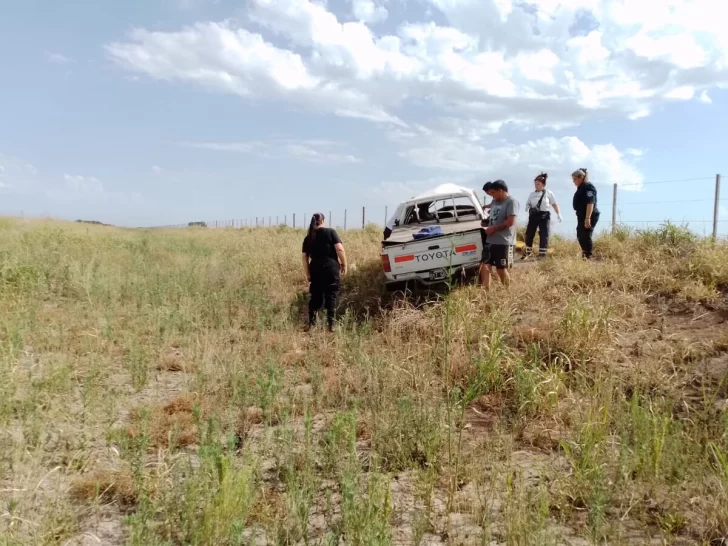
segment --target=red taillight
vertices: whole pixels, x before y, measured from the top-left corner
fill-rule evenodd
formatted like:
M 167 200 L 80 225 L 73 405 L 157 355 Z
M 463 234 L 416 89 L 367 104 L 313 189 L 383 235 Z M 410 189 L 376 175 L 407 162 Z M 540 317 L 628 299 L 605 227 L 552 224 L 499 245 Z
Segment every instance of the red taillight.
M 455 253 L 457 254 L 465 252 L 476 251 L 477 251 L 477 245 L 475 244 L 470 244 L 461 246 L 455 248 Z
M 388 254 L 382 254 L 381 257 L 384 273 L 390 273 L 391 271 L 391 266 L 389 256 Z

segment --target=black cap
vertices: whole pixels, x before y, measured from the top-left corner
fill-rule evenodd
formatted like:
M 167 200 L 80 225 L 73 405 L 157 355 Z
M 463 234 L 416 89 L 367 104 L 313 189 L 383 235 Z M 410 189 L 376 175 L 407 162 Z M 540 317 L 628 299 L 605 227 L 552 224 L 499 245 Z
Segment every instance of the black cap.
M 502 190 L 508 192 L 508 187 L 506 183 L 502 180 L 500 179 L 493 182 L 492 183 L 490 189 L 493 190 Z

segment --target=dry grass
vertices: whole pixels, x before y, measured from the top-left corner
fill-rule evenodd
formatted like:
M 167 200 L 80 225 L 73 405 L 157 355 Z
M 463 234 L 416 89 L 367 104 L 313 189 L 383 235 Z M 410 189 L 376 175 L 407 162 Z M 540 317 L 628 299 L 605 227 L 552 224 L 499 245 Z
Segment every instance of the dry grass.
M 511 290 L 496 288 L 487 296 L 476 286 L 465 286 L 435 300 L 393 298 L 382 289 L 376 229 L 343 234 L 354 269 L 343 285 L 341 329 L 335 336 L 300 329 L 307 296 L 298 258 L 302 233 L 289 229 L 143 231 L 65 223 L 0 221 L 0 532 L 3 544 L 229 544 L 562 544 L 568 541 L 623 544 L 718 544 L 728 533 L 728 246 L 706 242 L 673 225 L 642 233 L 620 230 L 597 241 L 598 262 L 582 262 L 573 243 L 556 240 L 552 260 L 514 270 Z
M 198 397 L 188 394 L 177 397 L 164 404 L 151 407 L 136 408 L 132 411 L 131 418 L 132 424 L 126 429 L 126 433 L 130 439 L 138 439 L 143 435 L 147 437 L 152 447 L 168 447 L 172 446 L 185 447 L 199 443 L 199 424 L 203 418 L 203 413 Z
M 78 502 L 100 501 L 109 503 L 118 502 L 121 507 L 131 507 L 137 504 L 138 498 L 138 493 L 131 475 L 120 472 L 110 472 L 96 471 L 90 475 L 77 478 L 73 480 L 70 486 L 69 495 L 73 501 Z

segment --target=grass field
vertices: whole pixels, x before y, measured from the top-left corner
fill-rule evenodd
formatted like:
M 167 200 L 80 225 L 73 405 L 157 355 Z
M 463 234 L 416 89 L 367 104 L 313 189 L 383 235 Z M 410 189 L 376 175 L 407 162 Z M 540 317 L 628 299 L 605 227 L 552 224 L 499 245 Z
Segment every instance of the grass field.
M 645 233 L 618 232 L 597 241 L 598 262 L 583 263 L 573 242 L 556 241 L 553 259 L 514 271 L 510 292 L 496 284 L 488 296 L 475 286 L 462 287 L 436 302 L 409 301 L 383 296 L 376 229 L 343 234 L 353 269 L 344 287 L 342 327 L 335 335 L 301 330 L 306 294 L 300 259 L 302 232 L 289 229 L 145 231 L 62 223 L 0 220 L 0 544 L 264 545 L 507 544 L 721 544 L 728 531 L 728 247 L 694 239 L 688 232 L 670 225 Z

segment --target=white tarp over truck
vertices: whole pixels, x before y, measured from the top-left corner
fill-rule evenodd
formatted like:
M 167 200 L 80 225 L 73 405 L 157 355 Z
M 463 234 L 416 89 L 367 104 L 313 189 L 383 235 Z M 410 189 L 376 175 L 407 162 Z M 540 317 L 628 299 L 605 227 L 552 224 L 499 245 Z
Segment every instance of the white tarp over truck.
M 464 274 L 469 276 L 478 270 L 483 244 L 481 222 L 487 217 L 474 190 L 452 184 L 444 184 L 400 204 L 386 225 L 392 234 L 382 242 L 381 259 L 387 283 L 414 282 L 429 285 L 445 282 Z M 442 234 L 417 240 L 414 236 L 424 227 L 438 226 Z

